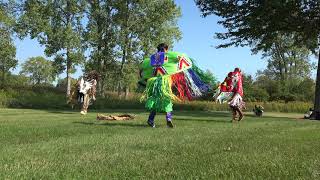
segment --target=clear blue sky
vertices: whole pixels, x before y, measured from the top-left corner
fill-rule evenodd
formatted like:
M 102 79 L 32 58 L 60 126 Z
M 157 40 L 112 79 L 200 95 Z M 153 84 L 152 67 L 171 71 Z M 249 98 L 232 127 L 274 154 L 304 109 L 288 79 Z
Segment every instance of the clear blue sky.
M 183 52 L 194 58 L 199 66 L 204 69 L 208 69 L 214 73 L 214 74 L 220 81 L 224 79 L 225 75 L 236 67 L 240 67 L 245 73 L 254 75 L 258 69 L 264 69 L 266 65 L 266 61 L 261 59 L 261 55 L 252 55 L 249 48 L 236 48 L 232 47 L 224 49 L 216 49 L 215 46 L 222 42 L 213 38 L 215 32 L 223 32 L 224 30 L 221 26 L 217 24 L 218 17 L 214 16 L 210 16 L 203 19 L 199 10 L 195 5 L 194 0 L 175 0 L 177 4 L 181 7 L 182 12 L 182 16 L 179 20 L 178 24 L 182 32 L 182 39 L 174 45 L 173 50 Z M 41 47 L 36 40 L 26 39 L 22 41 L 16 39 L 15 42 L 17 49 L 17 57 L 20 64 L 30 57 L 37 56 L 44 56 L 44 47 Z M 82 73 L 79 67 L 77 73 L 72 76 L 77 77 Z M 16 73 L 20 71 L 19 66 L 14 72 Z M 65 78 L 65 73 L 60 76 Z

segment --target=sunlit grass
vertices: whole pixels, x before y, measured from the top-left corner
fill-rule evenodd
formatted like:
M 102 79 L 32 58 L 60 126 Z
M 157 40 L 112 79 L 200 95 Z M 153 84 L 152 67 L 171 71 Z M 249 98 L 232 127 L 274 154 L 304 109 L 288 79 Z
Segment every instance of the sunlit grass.
M 298 114 L 290 114 L 287 119 L 284 114 L 273 113 L 261 118 L 246 116 L 242 123 L 230 123 L 231 115 L 227 112 L 190 112 L 184 111 L 174 112 L 174 122 L 176 126 L 173 130 L 166 128 L 164 115 L 157 116 L 156 121 L 157 128 L 152 129 L 146 126 L 147 113 L 139 110 L 126 110 L 104 111 L 105 114 L 111 113 L 115 114 L 124 113 L 136 114 L 136 119 L 132 121 L 107 122 L 95 120 L 96 112 L 91 112 L 83 118 L 78 112 L 33 110 L 0 109 L 0 179 L 124 179 L 149 179 L 153 178 L 162 179 L 219 179 L 223 178 L 248 179 L 320 179 L 320 122 L 297 119 Z

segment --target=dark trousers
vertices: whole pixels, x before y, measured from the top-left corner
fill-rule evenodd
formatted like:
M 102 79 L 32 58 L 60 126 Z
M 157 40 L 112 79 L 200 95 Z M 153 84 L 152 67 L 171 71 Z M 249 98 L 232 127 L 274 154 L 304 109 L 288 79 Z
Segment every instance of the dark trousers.
M 156 112 L 155 111 L 151 111 L 148 119 L 148 122 L 152 124 L 154 123 L 155 115 L 156 117 Z M 166 115 L 166 121 L 171 121 L 172 119 L 172 112 L 167 112 Z

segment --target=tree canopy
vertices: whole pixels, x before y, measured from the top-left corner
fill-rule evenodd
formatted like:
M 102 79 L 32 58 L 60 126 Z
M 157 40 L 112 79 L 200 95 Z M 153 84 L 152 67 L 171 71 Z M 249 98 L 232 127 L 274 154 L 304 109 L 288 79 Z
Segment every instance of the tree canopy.
M 55 60 L 59 60 L 54 64 L 66 67 L 66 71 L 68 82 L 66 94 L 70 95 L 71 78 L 70 76 L 75 66 L 82 63 L 84 60 L 81 42 L 83 29 L 81 22 L 83 18 L 85 9 L 86 1 L 82 0 L 54 1 L 45 0 L 45 1 L 27 0 L 22 3 L 22 9 L 17 27 L 19 34 L 23 37 L 29 35 L 33 38 L 37 38 L 41 45 L 45 45 L 45 53 L 49 56 L 59 56 L 59 58 L 55 58 Z
M 181 36 L 181 32 L 177 26 L 176 22 L 180 15 L 180 10 L 173 0 L 116 0 L 101 1 L 95 0 L 88 3 L 88 23 L 86 28 L 85 39 L 91 52 L 88 60 L 86 64 L 86 71 L 95 70 L 101 74 L 101 79 L 99 82 L 99 91 L 102 92 L 104 88 L 113 89 L 116 85 L 119 95 L 123 89 L 133 89 L 136 84 L 138 72 L 138 65 L 145 55 L 148 55 L 155 50 L 156 45 L 161 42 L 166 42 L 171 45 L 175 40 L 179 40 Z M 158 7 L 162 7 L 160 10 Z
M 17 66 L 18 62 L 16 58 L 16 49 L 15 47 L 12 39 L 13 29 L 15 21 L 14 15 L 12 9 L 11 3 L 2 3 L 4 2 L 0 3 L 0 65 L 1 77 L 1 81 L 0 85 L 3 86 L 6 80 L 6 75 L 9 71 L 9 70 L 14 68 Z
M 217 46 L 219 48 L 223 48 L 231 46 L 250 46 L 255 53 L 261 50 L 265 52 L 269 51 L 274 46 L 280 36 L 293 36 L 293 44 L 297 47 L 305 47 L 314 53 L 319 48 L 320 40 L 320 1 L 304 0 L 278 0 L 258 1 L 222 0 L 196 0 L 195 2 L 200 9 L 204 17 L 214 14 L 221 18 L 219 22 L 228 32 L 219 32 L 215 34 L 218 39 L 226 40 L 226 42 Z M 320 53 L 318 53 L 319 58 L 318 65 L 316 85 L 314 106 L 315 106 L 316 119 L 320 119 Z
M 165 42 L 171 45 L 176 40 L 180 39 L 181 33 L 177 25 L 177 20 L 181 15 L 179 7 L 171 0 L 94 0 L 90 1 L 82 0 L 78 1 L 74 0 L 67 1 L 49 0 L 40 1 L 34 0 L 21 1 L 18 21 L 16 29 L 21 38 L 28 36 L 35 38 L 45 47 L 46 56 L 54 56 L 54 65 L 56 73 L 61 73 L 66 69 L 68 82 L 67 89 L 67 95 L 69 94 L 71 81 L 71 75 L 76 65 L 83 65 L 85 71 L 96 70 L 101 76 L 101 80 L 98 85 L 98 89 L 101 94 L 108 83 L 105 78 L 109 77 L 108 73 L 113 74 L 117 82 L 119 90 L 132 86 L 134 78 L 126 78 L 129 76 L 138 76 L 137 69 L 139 61 L 142 60 L 144 55 L 149 55 L 155 48 L 158 43 Z M 86 59 L 83 54 L 88 55 Z
M 292 0 L 279 0 L 257 1 L 251 1 L 229 0 L 224 1 L 218 0 L 196 0 L 196 3 L 202 12 L 204 17 L 214 14 L 222 18 L 218 23 L 227 29 L 227 32 L 222 32 L 216 33 L 216 37 L 223 40 L 228 40 L 230 41 L 220 45 L 217 47 L 240 46 L 252 46 L 253 50 L 268 50 L 277 39 L 279 35 L 286 34 L 290 35 L 295 34 L 295 45 L 306 45 L 311 50 L 315 50 L 319 45 L 318 39 L 320 34 L 320 20 L 319 16 L 320 12 L 320 1 Z
M 36 57 L 29 58 L 25 63 L 22 64 L 22 69 L 19 73 L 29 77 L 31 81 L 32 84 L 39 84 L 44 83 L 48 84 L 53 82 L 54 81 L 56 77 L 54 73 L 54 69 L 52 65 L 52 62 L 40 56 Z
M 280 82 L 285 83 L 289 80 L 301 80 L 307 78 L 311 76 L 311 71 L 315 69 L 315 64 L 310 62 L 309 56 L 311 55 L 310 51 L 305 47 L 299 47 L 295 46 L 293 40 L 292 36 L 279 36 L 274 43 L 267 52 L 263 53 L 263 57 L 267 59 L 267 68 L 262 72 L 267 76 L 272 79 L 282 81 Z

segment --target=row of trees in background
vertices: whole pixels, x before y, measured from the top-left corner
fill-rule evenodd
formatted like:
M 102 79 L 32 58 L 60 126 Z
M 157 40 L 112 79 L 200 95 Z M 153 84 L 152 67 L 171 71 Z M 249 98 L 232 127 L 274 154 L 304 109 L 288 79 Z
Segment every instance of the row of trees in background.
M 320 12 L 320 1 L 316 0 L 293 0 L 283 1 L 275 0 L 261 1 L 217 0 L 195 0 L 204 17 L 213 14 L 217 15 L 221 18 L 219 22 L 227 31 L 216 33 L 216 37 L 227 41 L 217 47 L 224 48 L 231 46 L 250 46 L 253 52 L 261 51 L 272 54 L 272 58 L 276 57 L 278 65 L 274 67 L 279 70 L 280 76 L 282 82 L 291 81 L 290 77 L 291 73 L 288 71 L 295 72 L 295 64 L 299 64 L 299 58 L 295 58 L 297 54 L 290 54 L 292 59 L 284 58 L 282 53 L 278 53 L 280 47 L 285 47 L 287 42 L 290 49 L 297 48 L 303 48 L 308 51 L 318 55 L 318 62 L 316 83 L 314 105 L 316 119 L 320 120 L 320 32 L 320 20 L 319 16 Z M 279 43 L 283 37 L 290 38 L 289 41 L 284 41 L 284 43 Z M 284 59 L 288 59 L 291 63 L 282 65 Z M 301 92 L 307 91 L 304 89 L 300 89 Z M 294 46 L 291 47 L 292 42 Z
M 173 0 L 89 0 L 47 0 L 43 1 L 31 0 L 24 1 L 6 1 L 0 3 L 0 15 L 1 43 L 7 43 L 3 45 L 0 44 L 2 78 L 8 73 L 10 68 L 16 67 L 15 50 L 12 40 L 13 33 L 15 33 L 21 38 L 30 37 L 33 39 L 37 39 L 39 43 L 45 47 L 45 54 L 53 59 L 51 63 L 52 68 L 47 69 L 46 72 L 34 72 L 33 78 L 37 83 L 44 82 L 48 82 L 61 73 L 66 72 L 67 78 L 67 85 L 66 94 L 69 95 L 71 83 L 71 74 L 75 72 L 76 65 L 82 65 L 85 71 L 96 70 L 101 76 L 98 87 L 98 91 L 102 96 L 105 90 L 110 89 L 117 89 L 120 94 L 124 89 L 128 91 L 134 87 L 138 78 L 138 65 L 141 60 L 155 50 L 156 45 L 160 42 L 165 42 L 171 45 L 177 40 L 181 39 L 181 33 L 177 25 L 177 19 L 181 15 L 180 10 L 176 5 Z M 32 71 L 37 69 L 31 64 L 41 61 L 42 66 L 46 63 L 38 57 L 25 62 L 21 73 L 27 75 Z M 35 78 L 35 76 L 40 77 L 38 73 L 49 73 L 53 73 L 45 79 Z
M 294 45 L 293 36 L 279 35 L 269 49 L 263 53 L 263 57 L 268 60 L 266 69 L 258 71 L 254 80 L 251 76 L 245 76 L 244 85 L 245 87 L 246 99 L 253 101 L 257 100 L 260 101 L 275 101 L 279 100 L 288 101 L 307 101 L 311 102 L 314 98 L 315 81 L 311 78 L 312 72 L 316 68 L 316 64 L 311 62 L 309 58 L 311 56 L 311 52 L 304 46 L 299 47 Z
M 296 79 L 285 83 L 273 79 L 263 74 L 259 74 L 255 79 L 250 75 L 244 75 L 244 79 L 243 83 L 245 95 L 244 97 L 246 101 L 256 102 L 256 101 L 260 102 L 273 101 L 282 101 L 286 102 L 293 101 L 298 101 L 313 102 L 315 93 L 314 91 L 315 87 L 315 83 L 313 79 L 309 78 L 300 79 L 300 80 Z
M 74 73 L 77 65 L 83 66 L 85 71 L 96 70 L 102 75 L 98 85 L 98 91 L 100 95 L 104 95 L 105 91 L 110 90 L 120 93 L 135 90 L 138 79 L 138 66 L 140 61 L 155 50 L 155 46 L 160 42 L 166 42 L 170 45 L 181 38 L 181 33 L 177 26 L 177 20 L 180 16 L 180 10 L 172 0 L 70 0 L 66 1 L 56 0 L 26 0 L 22 1 L 10 1 L 0 2 L 0 54 L 1 86 L 15 79 L 19 84 L 27 80 L 33 84 L 51 84 L 59 74 L 66 72 L 67 78 L 58 82 L 58 87 L 65 87 L 68 95 L 70 89 L 71 79 L 70 74 Z M 232 39 L 229 43 L 223 44 L 218 47 L 227 47 L 231 45 L 241 46 L 250 45 L 254 53 L 261 51 L 268 64 L 266 69 L 257 72 L 256 77 L 246 75 L 244 83 L 246 99 L 250 101 L 267 101 L 279 100 L 290 101 L 295 100 L 310 101 L 314 96 L 315 83 L 311 78 L 311 72 L 317 65 L 310 62 L 309 57 L 317 45 L 317 21 L 314 17 L 318 4 L 310 1 L 311 4 L 298 4 L 302 1 L 296 0 L 297 4 L 288 2 L 284 3 L 277 3 L 277 1 L 269 1 L 265 4 L 257 2 L 240 3 L 234 0 L 225 1 L 211 0 L 202 0 L 197 3 L 205 16 L 213 13 L 226 19 L 219 22 L 226 27 L 229 32 L 216 34 L 218 39 Z M 20 75 L 9 75 L 10 70 L 16 67 L 18 62 L 15 57 L 15 49 L 12 38 L 14 34 L 21 38 L 30 37 L 38 40 L 45 48 L 45 53 L 51 60 L 40 57 L 31 58 L 22 65 Z M 301 26 L 293 28 L 283 24 L 303 19 L 305 12 L 309 17 Z M 291 17 L 290 12 L 298 12 L 297 5 L 305 6 L 304 11 L 298 16 Z M 288 18 L 285 22 L 279 19 L 274 22 L 270 20 L 280 16 Z M 214 79 L 211 72 L 207 71 L 206 74 L 209 80 Z M 278 12 L 277 8 L 285 8 L 289 11 Z M 267 8 L 272 6 L 276 9 L 271 13 Z

